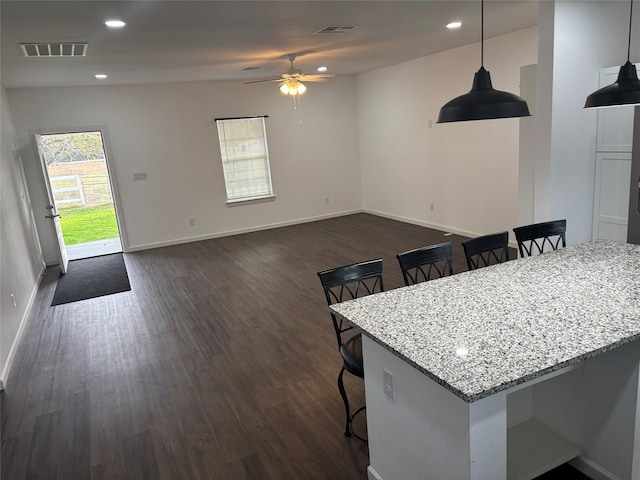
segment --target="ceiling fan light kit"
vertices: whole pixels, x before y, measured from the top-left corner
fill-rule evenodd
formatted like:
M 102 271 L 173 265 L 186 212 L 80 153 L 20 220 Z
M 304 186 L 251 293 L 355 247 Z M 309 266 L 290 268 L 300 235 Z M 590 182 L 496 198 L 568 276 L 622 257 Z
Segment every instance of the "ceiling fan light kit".
M 468 93 L 455 98 L 444 105 L 439 112 L 437 123 L 444 123 L 477 120 L 520 117 L 531 116 L 526 101 L 517 95 L 493 89 L 489 71 L 484 68 L 483 55 L 484 29 L 484 8 L 482 0 L 481 5 L 481 68 L 475 73 L 472 88 Z
M 329 80 L 336 75 L 326 73 L 306 75 L 299 69 L 294 66 L 295 54 L 288 54 L 286 57 L 290 64 L 290 68 L 279 77 L 243 82 L 246 84 L 269 82 L 276 82 L 280 83 L 279 89 L 283 94 L 292 96 L 294 101 L 294 108 L 298 108 L 300 101 L 300 95 L 304 94 L 307 90 L 306 85 L 302 82 L 319 82 Z
M 303 94 L 308 88 L 302 83 L 296 80 L 292 79 L 287 79 L 280 87 L 280 91 L 284 94 L 293 95 L 291 96 L 299 95 Z
M 631 34 L 632 28 L 633 0 L 630 0 L 629 29 L 627 59 L 626 63 L 620 67 L 617 81 L 594 92 L 588 96 L 585 102 L 585 108 L 594 108 L 614 106 L 633 105 L 640 105 L 640 81 L 638 77 L 636 68 L 630 61 Z

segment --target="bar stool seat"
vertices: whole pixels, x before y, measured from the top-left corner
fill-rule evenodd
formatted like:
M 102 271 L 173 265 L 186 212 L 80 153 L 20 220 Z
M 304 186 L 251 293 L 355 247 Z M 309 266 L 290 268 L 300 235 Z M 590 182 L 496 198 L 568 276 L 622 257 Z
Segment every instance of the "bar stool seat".
M 362 335 L 359 333 L 350 338 L 344 343 L 340 347 L 339 351 L 344 361 L 345 368 L 348 372 L 361 378 L 364 378 L 362 347 Z

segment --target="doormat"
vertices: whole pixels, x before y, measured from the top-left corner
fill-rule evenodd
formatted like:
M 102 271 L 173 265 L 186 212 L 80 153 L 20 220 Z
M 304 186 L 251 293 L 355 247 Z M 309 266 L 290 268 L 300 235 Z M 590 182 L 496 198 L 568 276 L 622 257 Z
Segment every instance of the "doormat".
M 53 306 L 122 292 L 131 290 L 130 284 L 122 252 L 108 255 L 71 261 L 69 262 L 67 272 L 59 277 L 51 306 Z

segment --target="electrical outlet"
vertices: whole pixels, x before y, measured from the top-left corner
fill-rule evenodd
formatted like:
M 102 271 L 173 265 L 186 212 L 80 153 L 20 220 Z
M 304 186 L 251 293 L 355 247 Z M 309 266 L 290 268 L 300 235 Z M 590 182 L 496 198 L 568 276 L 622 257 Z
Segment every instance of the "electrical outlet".
M 395 391 L 392 373 L 383 368 L 383 389 L 386 396 L 392 400 L 395 400 Z
M 329 197 L 325 197 L 325 204 L 329 204 L 330 203 L 330 199 Z
M 189 226 L 194 226 L 195 224 L 195 220 L 194 218 L 190 218 L 189 221 Z
M 434 211 L 434 204 L 432 203 L 430 203 L 430 211 Z

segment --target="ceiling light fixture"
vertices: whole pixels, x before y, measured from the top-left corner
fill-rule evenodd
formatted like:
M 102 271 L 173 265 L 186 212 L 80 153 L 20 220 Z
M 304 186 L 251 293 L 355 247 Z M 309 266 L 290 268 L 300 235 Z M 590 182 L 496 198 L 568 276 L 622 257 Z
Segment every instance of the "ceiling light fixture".
M 640 105 L 640 83 L 636 68 L 630 61 L 631 32 L 632 28 L 633 0 L 631 0 L 629 20 L 629 29 L 627 59 L 626 63 L 620 67 L 619 73 L 616 82 L 600 89 L 590 94 L 585 101 L 585 108 L 594 108 L 611 106 L 634 105 Z
M 519 96 L 506 92 L 493 89 L 489 71 L 485 70 L 483 58 L 484 26 L 484 0 L 481 0 L 481 67 L 475 74 L 471 91 L 464 95 L 455 98 L 444 105 L 440 111 L 437 123 L 443 123 L 476 120 L 519 117 L 530 116 L 529 110 L 526 101 Z
M 96 74 L 93 76 L 97 79 L 106 79 L 108 76 L 105 74 Z
M 119 20 L 113 19 L 115 20 L 109 20 L 105 21 L 105 25 L 110 28 L 120 28 L 125 27 L 126 23 L 120 20 Z
M 446 25 L 447 28 L 450 29 L 457 29 L 461 27 L 462 25 L 462 23 L 458 21 L 454 21 Z
M 297 108 L 300 104 L 300 95 L 306 92 L 307 88 L 303 83 L 294 78 L 289 78 L 284 81 L 280 87 L 280 91 L 284 94 L 293 96 L 294 104 L 294 108 Z
M 319 72 L 323 73 L 328 71 L 328 67 L 326 66 L 321 66 L 317 67 L 317 72 Z

